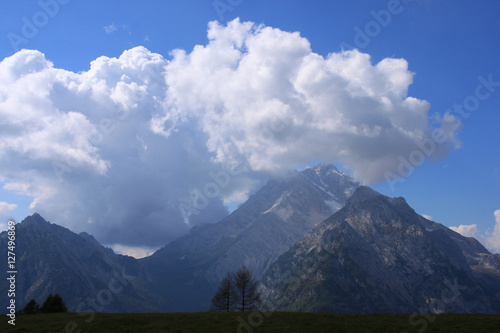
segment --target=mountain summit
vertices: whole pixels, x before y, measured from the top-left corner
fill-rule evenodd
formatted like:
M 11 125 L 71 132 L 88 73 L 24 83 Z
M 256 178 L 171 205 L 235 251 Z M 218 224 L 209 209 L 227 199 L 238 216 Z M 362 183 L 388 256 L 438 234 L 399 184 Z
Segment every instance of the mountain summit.
M 360 184 L 351 177 L 341 172 L 331 164 L 324 164 L 295 173 L 286 179 L 270 181 L 234 212 L 216 224 L 208 224 L 194 229 L 188 234 L 162 248 L 150 257 L 141 260 L 148 269 L 156 278 L 156 282 L 161 293 L 172 295 L 172 304 L 165 309 L 173 311 L 203 311 L 209 307 L 210 300 L 220 281 L 228 271 L 234 271 L 245 264 L 258 280 L 275 259 L 315 226 L 342 207 L 348 198 Z
M 99 244 L 94 237 L 86 233 L 77 234 L 59 225 L 48 222 L 36 212 L 16 225 L 16 269 L 18 273 L 16 283 L 16 300 L 20 309 L 33 298 L 41 305 L 48 295 L 58 293 L 62 296 L 70 311 L 91 312 L 146 312 L 159 310 L 159 298 L 148 291 L 148 277 L 144 269 L 134 258 L 115 254 L 112 250 Z M 0 237 L 0 255 L 7 259 L 7 232 L 1 232 Z M 9 288 L 8 281 L 3 278 L 0 282 L 0 292 L 6 296 Z M 3 309 L 7 308 L 8 298 L 2 298 L 1 304 Z M 1 266 L 4 272 L 8 271 L 6 259 Z
M 476 239 L 464 237 L 437 223 L 429 221 L 416 213 L 403 198 L 389 198 L 367 187 L 360 186 L 343 208 L 312 230 L 273 263 L 262 279 L 263 296 L 267 299 L 272 307 L 281 310 L 323 312 L 358 313 L 467 312 L 498 313 L 500 302 L 500 276 L 499 255 L 490 254 Z

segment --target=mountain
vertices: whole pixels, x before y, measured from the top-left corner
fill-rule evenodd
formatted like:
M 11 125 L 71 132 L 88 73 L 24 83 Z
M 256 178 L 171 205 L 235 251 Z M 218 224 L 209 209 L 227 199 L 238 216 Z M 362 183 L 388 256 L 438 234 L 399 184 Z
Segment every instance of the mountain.
M 134 258 L 115 254 L 111 249 L 105 248 L 87 233 L 76 234 L 65 228 L 45 221 L 39 214 L 33 214 L 16 225 L 16 245 L 15 249 L 17 277 L 16 282 L 16 301 L 19 310 L 33 298 L 41 305 L 49 293 L 58 293 L 62 296 L 70 311 L 101 312 L 145 312 L 158 311 L 160 304 L 160 299 L 149 291 L 149 277 L 142 265 Z M 0 256 L 7 259 L 7 232 L 1 232 L 0 237 Z M 0 293 L 5 296 L 9 287 L 5 278 L 0 283 Z M 6 309 L 9 299 L 2 296 L 0 303 L 1 309 Z M 3 260 L 1 265 L 3 273 L 7 271 L 7 260 Z
M 270 181 L 234 212 L 216 224 L 208 224 L 192 229 L 190 233 L 172 242 L 149 257 L 139 260 L 150 273 L 158 293 L 169 296 L 164 311 L 206 311 L 209 307 L 211 298 L 215 292 L 221 280 L 228 271 L 234 271 L 245 264 L 258 280 L 274 260 L 316 225 L 341 208 L 360 184 L 347 175 L 341 172 L 332 165 L 319 165 L 300 172 L 296 172 L 285 179 Z
M 284 179 L 272 180 L 240 207 L 220 222 L 193 228 L 189 234 L 169 244 L 150 257 L 138 260 L 131 257 L 119 255 L 99 244 L 95 238 L 86 233 L 76 234 L 65 228 L 46 221 L 38 214 L 29 216 L 16 226 L 16 268 L 18 272 L 16 284 L 17 307 L 21 308 L 33 298 L 41 305 L 49 293 L 60 293 L 71 311 L 127 312 L 174 311 L 207 311 L 212 296 L 221 278 L 229 270 L 235 270 L 245 263 L 258 279 L 275 259 L 315 226 L 341 207 L 359 184 L 349 176 L 341 172 L 332 165 L 320 165 L 301 172 L 297 172 Z M 7 233 L 3 231 L 0 235 L 0 255 L 7 257 Z M 0 292 L 6 294 L 8 289 L 7 279 L 0 282 Z M 0 266 L 7 272 L 7 260 Z M 8 299 L 4 298 L 0 304 L 7 306 Z
M 299 311 L 364 313 L 381 312 L 401 313 L 464 312 L 500 313 L 500 254 L 490 254 L 476 239 L 464 237 L 440 224 L 430 221 L 415 213 L 403 198 L 390 198 L 358 183 L 331 165 L 320 165 L 291 175 L 287 178 L 270 181 L 229 216 L 216 223 L 193 228 L 190 233 L 170 243 L 149 257 L 137 260 L 131 257 L 116 254 L 98 243 L 91 235 L 84 233 L 76 234 L 65 228 L 46 221 L 36 213 L 16 225 L 16 297 L 18 310 L 34 297 L 41 305 L 49 293 L 60 293 L 71 311 L 111 312 L 206 311 L 221 279 L 228 270 L 234 271 L 242 265 L 249 267 L 261 282 L 261 292 L 272 309 Z M 0 255 L 7 257 L 7 233 L 0 234 Z M 7 294 L 7 280 L 0 280 L 0 293 Z M 8 299 L 3 298 L 0 303 L 6 310 Z M 6 259 L 0 267 L 8 272 Z
M 416 213 L 403 198 L 389 198 L 367 187 L 360 186 L 343 208 L 324 221 L 298 241 L 272 264 L 262 278 L 262 294 L 272 308 L 280 310 L 299 311 L 353 313 L 412 313 L 461 312 L 500 313 L 500 254 L 490 254 L 476 239 L 464 237 L 440 224 L 429 221 Z

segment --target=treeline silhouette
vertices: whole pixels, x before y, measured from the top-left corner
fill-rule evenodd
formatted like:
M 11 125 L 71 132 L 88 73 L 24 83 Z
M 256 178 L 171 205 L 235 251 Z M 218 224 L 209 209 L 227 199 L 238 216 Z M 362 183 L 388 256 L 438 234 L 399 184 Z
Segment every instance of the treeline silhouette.
M 263 305 L 258 288 L 258 284 L 251 272 L 246 266 L 243 266 L 235 273 L 229 271 L 221 282 L 218 290 L 212 299 L 211 311 L 252 311 L 261 309 Z
M 49 313 L 55 313 L 68 312 L 68 309 L 62 297 L 58 294 L 50 294 L 40 308 L 39 304 L 33 299 L 27 303 L 25 307 L 19 312 L 22 314 L 26 314 Z

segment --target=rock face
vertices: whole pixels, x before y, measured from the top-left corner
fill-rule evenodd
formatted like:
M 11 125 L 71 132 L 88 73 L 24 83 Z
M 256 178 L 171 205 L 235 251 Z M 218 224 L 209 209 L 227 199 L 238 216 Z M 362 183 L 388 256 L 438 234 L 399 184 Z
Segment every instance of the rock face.
M 272 308 L 280 310 L 323 312 L 356 313 L 471 312 L 500 313 L 500 255 L 490 253 L 473 238 L 466 238 L 440 224 L 429 221 L 419 215 L 401 198 L 389 198 L 367 187 L 358 188 L 343 208 L 320 224 L 296 243 L 273 263 L 263 276 L 261 289 L 264 297 Z
M 140 260 L 153 276 L 157 289 L 161 294 L 170 296 L 165 311 L 206 311 L 209 307 L 211 298 L 215 292 L 219 283 L 228 271 L 236 271 L 241 265 L 246 265 L 258 280 L 275 259 L 315 226 L 336 211 L 341 208 L 360 184 L 340 171 L 332 165 L 321 165 L 293 174 L 288 179 L 271 181 L 234 212 L 220 222 L 195 228 L 187 235 L 165 246 L 150 257 Z
M 16 267 L 17 271 L 16 290 L 16 298 L 17 310 L 23 307 L 33 298 L 41 305 L 49 293 L 59 293 L 63 298 L 70 311 L 101 312 L 135 312 L 158 311 L 160 299 L 148 290 L 148 276 L 143 267 L 133 258 L 116 254 L 110 249 L 105 248 L 86 232 L 78 235 L 60 226 L 47 222 L 39 214 L 34 214 L 16 225 Z M 3 231 L 0 235 L 0 256 L 7 258 L 7 233 Z M 0 282 L 0 291 L 2 295 L 7 295 L 8 286 L 4 278 Z M 6 309 L 9 300 L 5 297 L 1 297 L 1 309 Z M 7 259 L 1 263 L 2 271 L 7 272 Z

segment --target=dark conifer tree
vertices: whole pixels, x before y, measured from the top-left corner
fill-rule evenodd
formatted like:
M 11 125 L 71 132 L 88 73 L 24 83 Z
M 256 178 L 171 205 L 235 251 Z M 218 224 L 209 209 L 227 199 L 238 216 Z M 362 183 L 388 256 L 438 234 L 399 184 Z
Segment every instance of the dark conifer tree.
M 55 294 L 55 295 L 50 294 L 45 301 L 40 309 L 42 313 L 52 313 L 67 312 L 68 310 L 63 299 L 59 294 Z
M 27 314 L 35 314 L 40 312 L 40 307 L 38 303 L 33 299 L 31 301 L 27 303 L 25 307 L 23 308 L 22 313 Z

